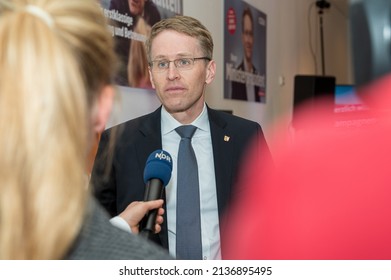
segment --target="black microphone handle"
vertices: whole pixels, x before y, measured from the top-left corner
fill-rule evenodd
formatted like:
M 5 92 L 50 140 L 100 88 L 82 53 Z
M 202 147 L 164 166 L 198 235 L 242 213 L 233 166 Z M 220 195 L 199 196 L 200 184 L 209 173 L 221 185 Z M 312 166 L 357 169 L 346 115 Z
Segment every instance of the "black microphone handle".
M 154 233 L 148 230 L 144 230 L 140 232 L 139 235 L 146 239 L 151 240 L 153 240 Z
M 156 220 L 158 209 L 154 209 L 150 211 L 149 211 L 140 223 L 140 235 L 144 236 L 150 239 L 154 233 Z M 144 201 L 148 201 L 155 200 L 162 198 L 163 188 L 163 183 L 160 179 L 156 179 L 154 178 L 147 182 L 146 190 L 144 198 Z

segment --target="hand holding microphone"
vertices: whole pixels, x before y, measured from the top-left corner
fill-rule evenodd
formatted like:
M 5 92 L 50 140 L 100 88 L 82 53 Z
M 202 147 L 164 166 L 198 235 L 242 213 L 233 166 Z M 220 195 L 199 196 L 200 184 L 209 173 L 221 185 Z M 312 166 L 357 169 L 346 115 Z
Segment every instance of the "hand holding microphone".
M 163 189 L 168 183 L 170 181 L 172 169 L 172 159 L 169 153 L 163 150 L 156 150 L 148 157 L 144 171 L 144 181 L 146 185 L 145 193 L 144 197 L 144 201 L 148 201 L 162 199 Z M 140 223 L 139 228 L 140 235 L 149 238 L 154 234 L 155 230 L 156 219 L 157 215 L 158 209 L 153 209 L 147 213 L 143 219 Z
M 138 234 L 140 229 L 139 228 L 140 221 L 145 217 L 146 213 L 154 209 L 157 209 L 157 215 L 154 228 L 154 234 L 158 233 L 162 230 L 160 225 L 164 222 L 163 218 L 164 210 L 162 207 L 164 202 L 162 198 L 158 200 L 146 201 L 135 201 L 129 204 L 126 208 L 119 216 L 127 223 L 130 228 L 132 233 Z

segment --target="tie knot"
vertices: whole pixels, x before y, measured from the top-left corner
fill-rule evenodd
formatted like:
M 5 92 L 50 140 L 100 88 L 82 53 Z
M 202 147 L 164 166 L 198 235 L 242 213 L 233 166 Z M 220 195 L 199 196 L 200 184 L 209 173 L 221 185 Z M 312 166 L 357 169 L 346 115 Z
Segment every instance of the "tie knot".
M 190 125 L 184 125 L 179 127 L 178 127 L 175 129 L 178 134 L 183 138 L 186 138 L 191 139 L 195 132 L 197 128 L 196 126 Z

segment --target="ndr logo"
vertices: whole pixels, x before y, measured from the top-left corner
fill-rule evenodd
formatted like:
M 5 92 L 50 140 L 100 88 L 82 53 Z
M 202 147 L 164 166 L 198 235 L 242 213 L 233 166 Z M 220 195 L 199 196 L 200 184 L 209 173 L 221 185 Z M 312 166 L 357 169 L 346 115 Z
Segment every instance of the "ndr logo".
M 166 154 L 162 151 L 160 153 L 156 153 L 155 156 L 155 158 L 159 158 L 161 160 L 168 160 L 166 161 L 171 162 L 171 160 L 170 156 Z

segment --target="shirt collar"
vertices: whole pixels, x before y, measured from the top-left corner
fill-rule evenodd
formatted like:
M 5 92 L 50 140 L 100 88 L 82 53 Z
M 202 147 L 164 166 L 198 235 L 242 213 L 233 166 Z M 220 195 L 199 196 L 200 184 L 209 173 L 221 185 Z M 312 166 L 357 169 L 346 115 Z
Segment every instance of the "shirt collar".
M 162 106 L 161 113 L 161 123 L 162 135 L 166 135 L 174 130 L 178 127 L 182 125 L 182 124 L 172 117 L 172 115 L 168 113 L 164 106 Z M 195 126 L 199 129 L 203 131 L 208 132 L 210 131 L 209 123 L 208 112 L 206 108 L 205 102 L 201 114 L 190 124 Z

